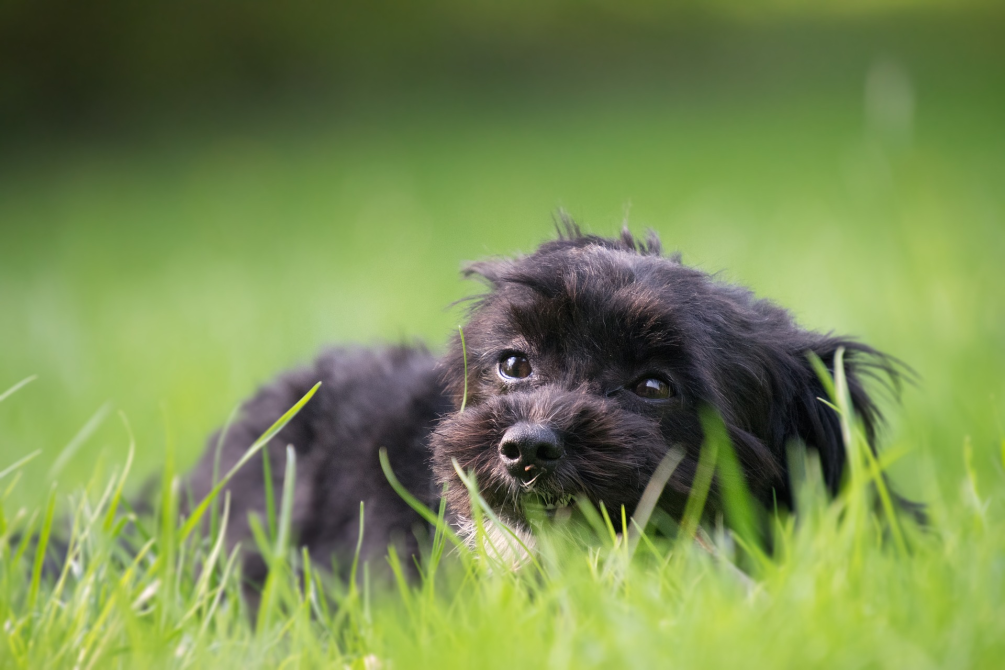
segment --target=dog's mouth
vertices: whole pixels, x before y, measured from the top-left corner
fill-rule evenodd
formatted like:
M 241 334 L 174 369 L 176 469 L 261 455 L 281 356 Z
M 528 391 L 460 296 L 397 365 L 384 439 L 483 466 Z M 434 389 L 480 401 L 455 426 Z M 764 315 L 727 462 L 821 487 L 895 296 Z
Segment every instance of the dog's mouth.
M 575 493 L 530 492 L 521 496 L 521 505 L 525 514 L 528 519 L 543 518 L 560 520 L 569 517 L 576 500 Z

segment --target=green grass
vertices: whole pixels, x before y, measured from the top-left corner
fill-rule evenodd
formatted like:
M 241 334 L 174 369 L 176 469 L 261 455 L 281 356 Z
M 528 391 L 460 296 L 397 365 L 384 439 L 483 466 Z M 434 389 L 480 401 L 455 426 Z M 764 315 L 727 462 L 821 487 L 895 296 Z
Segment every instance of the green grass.
M 370 565 L 354 561 L 348 582 L 340 583 L 311 564 L 309 553 L 292 548 L 289 531 L 295 465 L 294 450 L 289 446 L 282 502 L 271 531 L 254 522 L 255 543 L 270 567 L 258 611 L 249 611 L 241 595 L 239 546 L 228 552 L 224 540 L 229 514 L 229 494 L 225 497 L 215 534 L 202 535 L 206 515 L 222 487 L 196 506 L 182 528 L 176 529 L 180 490 L 171 461 L 165 466 L 158 513 L 141 517 L 131 533 L 119 504 L 129 465 L 103 482 L 97 478 L 73 499 L 68 559 L 59 565 L 59 578 L 40 579 L 53 519 L 56 495 L 52 492 L 34 543 L 39 516 L 0 512 L 0 544 L 4 549 L 0 599 L 7 643 L 0 653 L 4 667 L 474 667 L 551 667 L 792 665 L 928 667 L 993 667 L 1005 650 L 1005 623 L 998 606 L 1004 593 L 1000 502 L 992 509 L 979 495 L 973 471 L 967 472 L 965 505 L 949 521 L 943 505 L 933 505 L 934 526 L 922 530 L 884 504 L 885 520 L 878 519 L 876 497 L 889 503 L 877 463 L 849 411 L 848 391 L 839 367 L 831 395 L 842 418 L 851 464 L 847 483 L 835 502 L 828 501 L 818 463 L 809 458 L 797 466 L 799 518 L 777 517 L 772 525 L 773 551 L 766 555 L 751 535 L 731 535 L 715 524 L 710 538 L 697 524 L 713 467 L 727 467 L 725 433 L 711 428 L 677 540 L 644 532 L 650 507 L 626 535 L 616 534 L 606 510 L 583 509 L 598 532 L 584 534 L 565 524 L 539 529 L 536 552 L 515 571 L 501 540 L 490 540 L 483 525 L 493 513 L 478 498 L 477 483 L 466 476 L 478 531 L 469 550 L 437 513 L 421 510 L 437 529 L 421 560 L 422 581 L 410 582 L 393 547 L 388 558 L 392 580 L 371 577 Z M 248 460 L 312 396 L 313 390 L 248 449 Z M 751 511 L 742 490 L 727 496 L 727 515 Z M 27 584 L 23 562 L 32 551 L 35 555 Z M 382 453 L 382 464 L 397 489 L 392 467 Z M 19 478 L 21 468 L 9 468 L 0 477 Z
M 904 61 L 917 97 L 909 139 L 885 135 L 863 119 L 862 91 L 868 60 L 842 63 L 833 77 L 758 85 L 663 80 L 555 94 L 502 89 L 471 96 L 444 93 L 322 117 L 253 120 L 49 146 L 0 160 L 0 392 L 35 374 L 37 378 L 0 402 L 0 623 L 0 667 L 278 666 L 365 665 L 368 655 L 402 666 L 687 666 L 996 667 L 1005 653 L 1005 441 L 1005 143 L 1001 48 L 961 67 L 947 48 L 926 59 Z M 214 549 L 215 537 L 186 536 L 174 522 L 179 478 L 203 450 L 206 437 L 255 386 L 331 342 L 424 339 L 438 349 L 462 319 L 444 306 L 477 288 L 456 279 L 460 261 L 528 249 L 550 235 L 550 213 L 563 206 L 595 232 L 612 233 L 626 216 L 634 229 L 653 228 L 687 261 L 745 284 L 791 308 L 805 326 L 850 333 L 909 362 L 921 376 L 898 405 L 888 400 L 885 439 L 897 488 L 931 504 L 932 532 L 907 538 L 908 554 L 879 538 L 884 520 L 862 512 L 863 486 L 780 527 L 778 550 L 754 575 L 754 589 L 698 548 L 639 542 L 631 561 L 625 543 L 550 548 L 541 554 L 542 573 L 493 571 L 445 550 L 436 579 L 405 592 L 325 583 L 337 609 L 317 593 L 325 573 L 295 583 L 280 539 L 284 501 L 259 528 L 276 566 L 271 607 L 256 619 L 241 610 L 231 556 Z M 82 552 L 63 583 L 42 580 L 35 545 L 10 541 L 17 532 L 66 537 L 65 514 L 74 518 Z M 136 566 L 114 561 L 126 502 L 150 476 L 158 476 L 159 517 L 146 519 Z

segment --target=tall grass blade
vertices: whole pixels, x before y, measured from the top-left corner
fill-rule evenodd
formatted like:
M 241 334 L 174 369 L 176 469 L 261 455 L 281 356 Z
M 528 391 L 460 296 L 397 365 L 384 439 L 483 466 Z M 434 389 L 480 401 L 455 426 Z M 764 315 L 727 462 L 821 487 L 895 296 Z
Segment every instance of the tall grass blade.
M 35 375 L 31 375 L 15 384 L 2 393 L 0 393 L 0 402 L 2 402 L 28 384 L 36 380 L 39 376 Z
M 8 475 L 18 470 L 23 466 L 41 454 L 43 450 L 37 450 L 30 453 L 18 460 L 0 472 L 0 481 Z
M 287 445 L 286 450 L 286 466 L 283 483 L 282 498 L 278 522 L 278 529 L 273 541 L 273 546 L 266 548 L 264 553 L 269 567 L 269 572 L 263 589 L 256 628 L 260 632 L 268 628 L 274 616 L 280 615 L 278 599 L 284 595 L 288 586 L 287 579 L 287 559 L 291 536 L 293 504 L 295 496 L 296 466 L 296 453 L 293 445 Z
M 532 551 L 518 534 L 507 524 L 502 521 L 488 503 L 481 497 L 474 474 L 466 475 L 461 468 L 456 459 L 452 459 L 453 468 L 467 489 L 471 502 L 472 509 L 478 532 L 483 535 L 479 540 L 479 542 L 488 538 L 484 527 L 481 523 L 481 515 L 493 522 L 493 527 L 499 530 L 507 536 L 507 542 L 514 542 L 524 552 L 524 556 L 540 573 L 544 574 L 544 569 Z M 489 540 L 488 545 L 492 547 L 497 556 L 501 559 L 500 552 L 503 548 L 497 547 Z
M 468 366 L 465 337 L 462 326 L 458 326 L 458 330 L 462 347 L 462 354 L 464 366 L 464 377 L 462 401 L 459 411 L 459 413 L 463 413 L 466 407 L 466 403 L 468 394 Z
M 292 445 L 286 445 L 286 469 L 284 475 L 282 498 L 274 555 L 279 556 L 285 556 L 288 550 L 291 539 L 293 509 L 295 497 L 296 471 L 296 451 Z
M 629 535 L 629 545 L 628 554 L 629 558 L 635 554 L 641 534 L 643 535 L 658 501 L 667 483 L 686 454 L 682 449 L 675 447 L 668 451 L 653 473 L 639 501 L 632 518 L 634 530 L 624 529 Z
M 706 440 L 701 449 L 695 475 L 692 482 L 681 523 L 681 538 L 685 540 L 693 540 L 704 510 L 717 460 L 718 449 L 719 445 L 717 441 Z
M 728 526 L 741 548 L 762 567 L 766 566 L 770 561 L 761 548 L 761 535 L 758 529 L 759 511 L 748 489 L 745 476 L 721 416 L 712 407 L 704 406 L 699 414 L 705 436 L 706 443 L 712 442 L 716 443 L 718 480 L 721 489 L 723 509 Z
M 121 474 L 113 495 L 109 503 L 104 523 L 104 528 L 106 532 L 111 528 L 114 522 L 122 496 L 123 490 L 133 462 L 135 451 L 135 439 L 125 413 L 120 410 L 119 415 L 126 429 L 129 439 L 129 443 L 126 462 Z
M 225 423 L 218 436 L 214 447 L 212 477 L 212 485 L 215 486 L 219 482 L 220 459 L 221 461 L 222 450 L 231 427 L 239 411 L 241 406 L 239 405 L 232 409 Z M 218 498 L 214 498 L 211 504 L 210 513 L 210 528 L 209 537 L 216 537 L 219 522 Z
M 28 610 L 34 610 L 40 587 L 42 572 L 51 532 L 56 502 L 56 487 L 54 483 L 50 492 L 42 525 L 37 543 L 28 596 Z
M 192 512 L 190 517 L 183 526 L 179 534 L 182 540 L 186 539 L 200 522 L 208 507 L 235 474 L 291 420 L 313 396 L 322 383 L 318 382 L 311 390 L 283 415 L 257 440 L 249 448 L 242 457 L 214 487 Z
M 269 449 L 262 449 L 263 482 L 265 501 L 265 508 L 266 526 L 269 538 L 274 541 L 277 537 L 277 523 L 274 494 L 274 490 L 269 453 Z
M 441 515 L 433 512 L 406 489 L 399 481 L 391 468 L 386 449 L 382 447 L 379 451 L 379 460 L 384 474 L 394 491 L 414 510 L 435 529 L 442 532 L 444 536 L 457 547 L 465 547 L 464 543 L 445 522 Z
M 196 611 L 208 595 L 212 575 L 225 544 L 227 527 L 230 509 L 230 491 L 224 493 L 223 513 L 221 519 L 221 527 L 214 545 L 209 556 L 201 567 L 202 572 L 194 590 L 193 597 L 195 604 L 190 612 L 189 616 Z
M 110 412 L 112 407 L 111 402 L 106 402 L 92 416 L 64 448 L 50 468 L 48 474 L 49 478 L 53 478 L 61 471 L 80 448 L 100 427 Z

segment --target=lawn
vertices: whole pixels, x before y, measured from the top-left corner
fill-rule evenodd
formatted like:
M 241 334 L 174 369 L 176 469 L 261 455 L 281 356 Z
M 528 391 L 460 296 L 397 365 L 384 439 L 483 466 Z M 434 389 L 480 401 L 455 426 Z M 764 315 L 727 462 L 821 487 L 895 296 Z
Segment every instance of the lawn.
M 957 43 L 923 55 L 841 57 L 818 68 L 748 81 L 663 76 L 554 89 L 512 82 L 463 92 L 447 87 L 344 104 L 330 114 L 293 109 L 122 132 L 113 139 L 39 140 L 0 159 L 0 393 L 27 377 L 38 377 L 0 402 L 0 615 L 4 628 L 0 667 L 307 667 L 330 664 L 358 667 L 642 667 L 665 666 L 998 667 L 1005 656 L 1005 198 L 1005 49 Z M 331 343 L 423 340 L 437 351 L 464 316 L 450 302 L 479 289 L 457 276 L 462 261 L 529 250 L 552 234 L 551 215 L 563 207 L 594 233 L 652 228 L 688 262 L 744 284 L 790 308 L 805 326 L 855 335 L 911 364 L 919 381 L 883 404 L 889 418 L 883 437 L 897 489 L 929 504 L 933 524 L 901 550 L 863 506 L 864 489 L 851 487 L 837 504 L 780 524 L 775 554 L 753 572 L 753 587 L 693 545 L 642 544 L 633 559 L 622 540 L 607 539 L 592 550 L 558 544 L 542 553 L 541 566 L 511 575 L 449 552 L 435 579 L 404 593 L 327 584 L 328 598 L 288 576 L 289 555 L 277 550 L 273 602 L 258 621 L 242 610 L 226 555 L 212 555 L 214 537 L 183 539 L 170 514 L 172 487 L 152 487 L 169 512 L 145 523 L 151 540 L 134 569 L 118 563 L 119 483 L 127 498 L 192 466 L 209 434 L 259 384 Z M 40 532 L 51 509 L 55 534 L 66 536 L 70 516 L 88 533 L 63 583 L 27 578 L 35 565 L 35 546 L 13 540 L 20 531 Z M 41 449 L 41 454 L 11 472 L 9 466 Z M 119 477 L 134 444 L 129 476 Z

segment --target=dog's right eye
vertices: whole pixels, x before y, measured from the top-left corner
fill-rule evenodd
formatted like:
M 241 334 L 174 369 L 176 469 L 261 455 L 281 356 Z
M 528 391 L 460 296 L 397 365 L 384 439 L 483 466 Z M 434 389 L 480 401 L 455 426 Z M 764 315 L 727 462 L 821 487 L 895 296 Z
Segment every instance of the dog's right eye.
M 532 373 L 532 368 L 525 355 L 510 353 L 503 356 L 500 361 L 498 369 L 501 377 L 505 379 L 522 379 L 527 377 Z
M 652 377 L 640 380 L 631 388 L 632 392 L 642 398 L 649 400 L 661 400 L 669 398 L 672 394 L 672 390 L 669 384 L 660 378 Z

